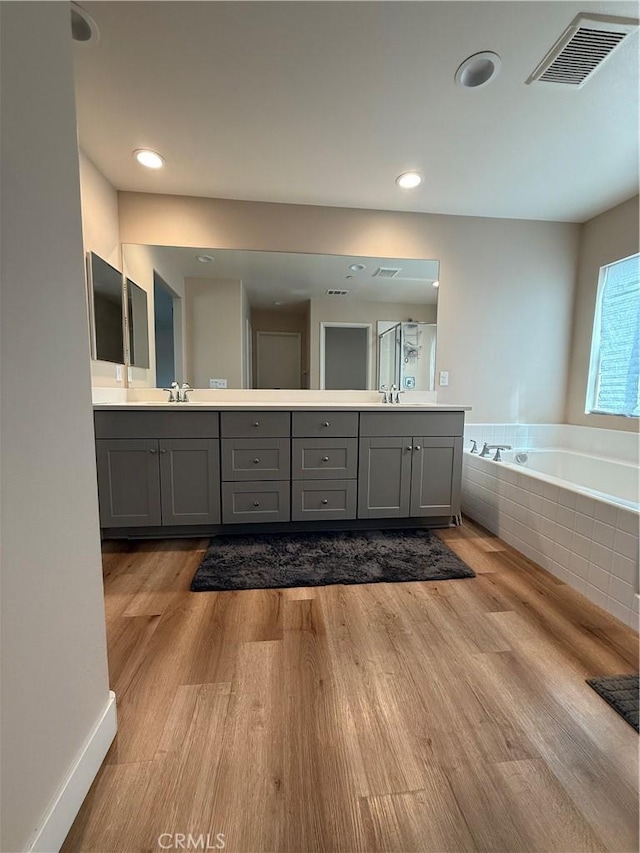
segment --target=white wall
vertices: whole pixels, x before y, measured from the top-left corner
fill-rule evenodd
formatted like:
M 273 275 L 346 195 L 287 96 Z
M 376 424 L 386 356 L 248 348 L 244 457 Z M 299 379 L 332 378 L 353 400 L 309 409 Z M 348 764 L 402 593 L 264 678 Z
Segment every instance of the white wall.
M 81 151 L 79 152 L 83 239 L 85 253 L 91 250 L 117 269 L 122 270 L 122 260 L 120 247 L 117 192 L 114 188 L 88 157 Z M 122 380 L 117 380 L 115 363 L 91 360 L 92 385 L 104 387 L 124 387 L 126 383 L 125 371 L 122 371 Z
M 27 849 L 87 738 L 109 702 L 92 414 L 88 326 L 87 328 L 73 78 L 67 3 L 2 3 L 1 7 L 2 143 L 1 363 L 4 398 L 1 414 L 2 452 L 2 829 L 1 850 L 13 853 Z M 56 850 L 68 827 L 63 819 L 40 844 L 40 849 Z
M 229 279 L 187 278 L 185 282 L 186 302 L 187 379 L 194 388 L 209 388 L 209 379 L 226 379 L 228 388 L 243 388 L 243 287 L 241 281 Z
M 200 247 L 270 250 L 389 257 L 417 257 L 441 260 L 438 314 L 438 368 L 450 371 L 450 386 L 437 390 L 440 402 L 473 405 L 472 420 L 480 422 L 559 422 L 563 420 L 579 227 L 574 224 L 290 205 L 119 192 L 120 234 L 123 242 Z
M 600 267 L 639 252 L 639 196 L 635 197 L 594 218 L 582 226 L 576 291 L 566 414 L 566 423 L 620 430 L 639 431 L 638 419 L 612 416 L 585 414 L 586 397 L 594 317 Z

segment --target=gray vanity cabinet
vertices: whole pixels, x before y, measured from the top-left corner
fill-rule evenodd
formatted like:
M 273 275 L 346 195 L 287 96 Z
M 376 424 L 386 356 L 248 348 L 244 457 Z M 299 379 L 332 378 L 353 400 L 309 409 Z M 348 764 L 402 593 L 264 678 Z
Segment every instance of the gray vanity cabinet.
M 462 466 L 462 437 L 415 437 L 413 443 L 410 506 L 410 516 L 421 517 L 452 516 L 460 512 L 460 486 Z
M 215 439 L 162 439 L 159 444 L 162 520 L 162 525 L 220 524 L 220 474 L 219 441 Z
M 411 439 L 406 437 L 367 437 L 360 440 L 358 491 L 358 518 L 400 518 L 409 516 L 411 487 L 411 466 L 412 460 Z
M 161 503 L 158 441 L 154 439 L 122 439 L 108 440 L 104 439 L 96 441 L 97 466 L 99 493 L 100 525 L 104 528 L 157 526 L 161 524 Z

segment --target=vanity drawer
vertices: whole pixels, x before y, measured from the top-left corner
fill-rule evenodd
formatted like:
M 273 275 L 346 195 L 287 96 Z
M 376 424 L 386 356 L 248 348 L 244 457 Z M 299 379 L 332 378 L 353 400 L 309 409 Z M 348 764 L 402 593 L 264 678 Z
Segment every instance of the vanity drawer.
M 365 437 L 416 436 L 457 436 L 463 434 L 464 422 L 464 412 L 408 412 L 386 411 L 384 412 L 362 412 L 360 420 L 360 436 Z
M 278 522 L 290 520 L 290 486 L 288 482 L 230 482 L 222 484 L 222 519 L 224 524 L 243 523 Z
M 241 412 L 221 412 L 221 435 L 226 438 L 280 437 L 290 437 L 290 412 L 254 411 Z
M 335 436 L 358 437 L 358 412 L 325 412 L 321 411 L 303 412 L 293 412 L 292 435 L 298 437 L 330 437 Z
M 357 477 L 357 463 L 358 443 L 356 438 L 294 438 L 292 444 L 292 467 L 294 479 L 352 479 Z
M 241 439 L 222 439 L 222 480 L 227 481 L 272 480 L 285 480 L 290 478 L 290 438 L 267 438 Z
M 357 492 L 356 481 L 352 480 L 337 480 L 328 482 L 312 481 L 293 481 L 292 486 L 292 520 L 296 521 L 311 520 L 337 520 L 356 519 Z
M 149 438 L 219 438 L 219 413 L 210 411 L 200 412 L 182 410 L 176 411 L 105 411 L 99 410 L 94 412 L 95 439 Z

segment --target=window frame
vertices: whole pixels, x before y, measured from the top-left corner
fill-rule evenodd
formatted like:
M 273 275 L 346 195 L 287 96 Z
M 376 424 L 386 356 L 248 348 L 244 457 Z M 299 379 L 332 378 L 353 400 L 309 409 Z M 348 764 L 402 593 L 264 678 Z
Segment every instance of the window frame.
M 639 415 L 629 414 L 599 409 L 596 407 L 601 381 L 601 372 L 600 368 L 601 356 L 601 330 L 603 294 L 606 283 L 608 271 L 613 266 L 635 258 L 640 258 L 640 253 L 636 252 L 630 255 L 603 265 L 599 268 L 599 273 L 590 350 L 590 355 L 585 406 L 585 414 L 615 417 L 634 418 L 640 417 Z

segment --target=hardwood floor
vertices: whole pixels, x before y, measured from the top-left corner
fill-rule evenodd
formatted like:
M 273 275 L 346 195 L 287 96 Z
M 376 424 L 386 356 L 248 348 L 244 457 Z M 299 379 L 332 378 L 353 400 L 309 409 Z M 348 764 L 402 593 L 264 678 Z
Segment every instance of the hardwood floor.
M 638 847 L 638 762 L 636 733 L 585 684 L 585 677 L 638 671 L 636 634 L 494 537 L 469 523 L 439 534 L 478 574 L 473 580 L 217 593 L 189 593 L 189 583 L 208 542 L 204 540 L 106 544 L 104 566 L 111 685 L 118 699 L 119 733 L 63 846 L 63 853 L 105 853 L 214 848 L 222 833 L 227 852 L 382 851 L 636 851 Z

